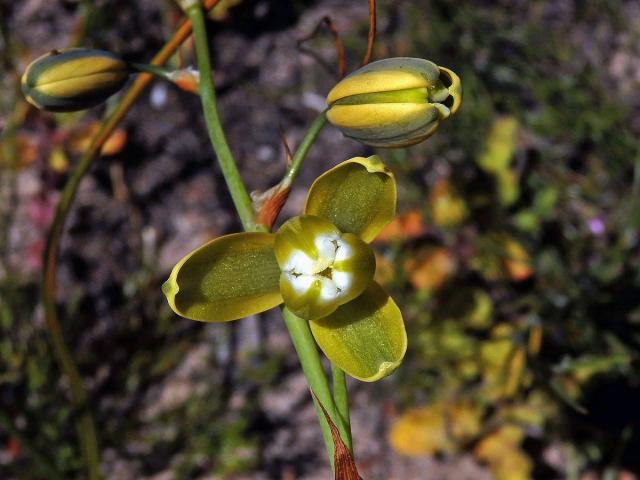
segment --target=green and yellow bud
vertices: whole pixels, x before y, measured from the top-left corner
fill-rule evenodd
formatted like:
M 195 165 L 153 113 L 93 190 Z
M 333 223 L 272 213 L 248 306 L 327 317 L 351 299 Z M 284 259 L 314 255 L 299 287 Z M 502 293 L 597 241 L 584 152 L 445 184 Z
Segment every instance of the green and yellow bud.
M 305 215 L 289 219 L 276 234 L 274 248 L 276 258 L 282 272 L 280 278 L 280 290 L 285 304 L 295 315 L 308 320 L 312 320 L 327 316 L 333 312 L 340 306 L 358 297 L 367 287 L 372 280 L 375 270 L 375 258 L 372 250 L 363 240 L 351 233 L 343 233 L 329 221 L 320 217 Z
M 38 58 L 28 66 L 22 77 L 22 91 L 26 99 L 37 108 L 50 111 L 65 112 L 82 110 L 100 104 L 123 87 L 129 75 L 129 69 L 127 63 L 119 57 L 107 51 L 74 48 L 61 50 L 54 50 Z
M 436 131 L 441 121 L 456 112 L 460 105 L 462 96 L 460 78 L 450 70 L 423 59 L 400 57 L 373 62 L 352 73 L 337 84 L 329 93 L 327 99 L 328 108 L 327 119 L 347 136 L 368 145 L 379 147 L 404 147 L 418 143 L 426 139 Z

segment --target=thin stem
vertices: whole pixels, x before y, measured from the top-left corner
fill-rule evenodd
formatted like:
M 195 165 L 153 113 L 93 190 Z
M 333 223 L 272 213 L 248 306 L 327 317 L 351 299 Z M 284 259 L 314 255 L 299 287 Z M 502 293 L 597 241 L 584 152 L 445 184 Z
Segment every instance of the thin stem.
M 208 40 L 202 10 L 197 6 L 191 6 L 185 10 L 193 22 L 195 43 L 200 76 L 200 92 L 210 137 L 224 176 L 245 230 L 254 231 L 262 228 L 255 221 L 254 211 L 249 197 L 246 191 L 223 133 L 218 114 L 209 58 Z M 335 405 L 324 370 L 307 321 L 299 318 L 285 308 L 283 312 L 283 317 L 310 387 L 333 419 L 337 418 Z M 325 122 L 325 117 L 322 113 L 313 124 L 295 155 L 290 168 L 285 178 L 291 181 L 295 178 L 302 161 Z M 322 431 L 323 437 L 330 461 L 333 467 L 333 445 L 329 427 L 319 406 L 314 402 Z M 341 435 L 345 436 L 344 428 L 341 428 Z M 343 422 L 338 421 L 337 425 L 342 426 Z
M 331 368 L 333 388 L 333 397 L 335 401 L 337 412 L 340 420 L 343 425 L 344 434 L 340 433 L 347 447 L 353 456 L 353 448 L 350 421 L 348 394 L 346 379 L 344 371 L 332 363 Z
M 286 172 L 282 183 L 286 186 L 290 186 L 296 178 L 302 163 L 311 147 L 316 140 L 320 132 L 326 123 L 326 110 L 317 116 L 311 125 L 297 149 L 293 157 L 291 164 Z
M 245 230 L 258 230 L 259 228 L 256 224 L 255 213 L 250 196 L 247 192 L 222 129 L 218 112 L 215 90 L 211 69 L 208 39 L 202 7 L 198 4 L 187 7 L 186 11 L 192 22 L 197 60 L 198 69 L 200 73 L 199 89 L 209 136 L 234 204 Z
M 61 238 L 66 220 L 81 180 L 89 169 L 101 148 L 152 78 L 150 74 L 141 74 L 136 79 L 116 108 L 105 121 L 89 147 L 72 172 L 64 187 L 48 235 L 44 255 L 44 262 L 41 297 L 44 309 L 46 327 L 48 331 L 55 358 L 69 383 L 71 400 L 75 407 L 82 411 L 77 424 L 81 446 L 89 480 L 99 479 L 99 460 L 97 436 L 93 417 L 86 403 L 87 396 L 76 366 L 64 341 L 55 306 L 56 278 L 56 262 Z M 153 59 L 151 63 L 155 65 L 161 65 L 169 59 L 191 32 L 191 21 L 185 21 L 179 26 L 174 34 Z M 210 9 L 217 4 L 220 0 L 206 0 L 205 8 Z
M 307 381 L 316 398 L 321 402 L 332 419 L 336 419 L 336 409 L 326 376 L 307 321 L 298 317 L 285 307 L 281 311 Z M 334 460 L 334 448 L 330 429 L 322 411 L 314 397 L 314 404 L 319 421 L 325 445 L 332 467 Z M 333 422 L 339 425 L 343 422 Z
M 365 55 L 362 64 L 363 66 L 367 64 L 371 61 L 375 41 L 376 31 L 376 5 L 375 0 L 368 0 L 369 16 L 369 28 L 367 42 L 367 47 Z
M 135 72 L 148 73 L 164 79 L 169 79 L 172 72 L 173 71 L 159 66 L 147 64 L 139 63 L 129 63 L 129 68 Z
M 339 80 L 345 76 L 346 72 L 345 54 L 344 49 L 340 35 L 335 25 L 329 16 L 323 17 L 310 34 L 300 39 L 297 43 L 299 48 L 313 57 L 326 68 L 328 64 L 312 50 L 302 47 L 303 44 L 317 35 L 322 25 L 326 25 L 334 39 L 334 44 L 336 52 L 337 72 Z

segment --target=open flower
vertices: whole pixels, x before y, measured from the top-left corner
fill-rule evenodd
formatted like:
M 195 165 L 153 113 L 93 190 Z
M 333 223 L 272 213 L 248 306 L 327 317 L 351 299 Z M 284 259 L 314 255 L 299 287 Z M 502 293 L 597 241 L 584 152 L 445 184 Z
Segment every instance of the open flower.
M 163 289 L 171 308 L 180 315 L 197 321 L 224 322 L 259 313 L 282 304 L 299 317 L 309 321 L 314 338 L 327 357 L 337 366 L 350 375 L 364 381 L 375 381 L 391 373 L 400 363 L 406 350 L 407 339 L 400 310 L 386 292 L 374 281 L 375 257 L 369 243 L 395 215 L 396 201 L 396 187 L 393 175 L 376 156 L 367 158 L 357 157 L 346 161 L 321 175 L 310 188 L 303 214 L 286 221 L 276 233 L 250 232 L 227 235 L 207 243 L 184 257 L 174 268 Z

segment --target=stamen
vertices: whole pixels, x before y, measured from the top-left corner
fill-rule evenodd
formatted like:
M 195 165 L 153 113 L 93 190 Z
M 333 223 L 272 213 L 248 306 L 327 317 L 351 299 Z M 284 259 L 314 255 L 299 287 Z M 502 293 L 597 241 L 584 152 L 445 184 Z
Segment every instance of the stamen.
M 344 240 L 340 239 L 337 243 L 337 247 L 334 262 L 337 262 L 347 260 L 353 256 L 353 250 Z
M 319 275 L 329 279 L 332 280 L 332 269 L 331 267 L 327 267 L 326 269 L 318 273 L 317 275 Z

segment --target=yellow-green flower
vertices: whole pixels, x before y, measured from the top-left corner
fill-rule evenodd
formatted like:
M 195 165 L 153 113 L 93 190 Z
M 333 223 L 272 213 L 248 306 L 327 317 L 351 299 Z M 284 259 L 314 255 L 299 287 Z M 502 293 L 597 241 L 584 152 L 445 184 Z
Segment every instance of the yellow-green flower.
M 303 214 L 286 221 L 276 233 L 250 232 L 227 235 L 211 241 L 187 255 L 174 268 L 163 289 L 171 308 L 180 315 L 195 320 L 210 322 L 224 322 L 259 313 L 284 303 L 289 310 L 309 322 L 314 338 L 327 357 L 337 366 L 350 375 L 364 381 L 375 381 L 391 373 L 400 363 L 406 350 L 407 339 L 400 310 L 386 292 L 374 281 L 375 259 L 369 243 L 395 215 L 396 199 L 396 184 L 393 176 L 376 155 L 368 158 L 357 157 L 346 161 L 321 175 L 310 188 Z
M 418 143 L 426 139 L 436 131 L 440 122 L 456 112 L 460 105 L 462 97 L 460 78 L 450 70 L 423 59 L 402 57 L 373 62 L 357 70 L 340 81 L 329 93 L 327 99 L 328 108 L 327 119 L 347 136 L 368 145 L 379 147 L 404 147 Z
M 76 48 L 61 50 L 54 50 L 34 60 L 27 68 L 22 77 L 21 84 L 23 94 L 30 103 L 39 109 L 61 112 L 82 110 L 100 104 L 123 87 L 129 75 L 128 63 L 116 55 L 106 51 Z

